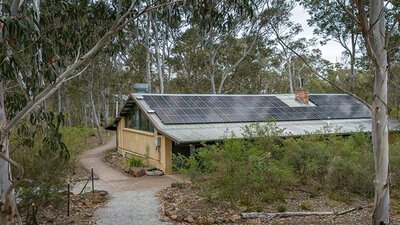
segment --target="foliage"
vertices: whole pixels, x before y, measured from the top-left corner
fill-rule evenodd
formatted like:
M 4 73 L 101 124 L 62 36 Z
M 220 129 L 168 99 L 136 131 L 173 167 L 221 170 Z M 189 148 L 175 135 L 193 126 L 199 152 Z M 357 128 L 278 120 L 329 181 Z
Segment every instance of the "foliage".
M 133 156 L 130 157 L 124 160 L 124 164 L 128 167 L 130 168 L 135 167 L 143 167 L 144 165 L 143 161 L 140 158 Z
M 69 150 L 70 158 L 66 159 L 58 154 L 48 154 L 45 158 L 41 155 L 40 151 L 48 151 L 49 146 L 43 143 L 39 142 L 32 146 L 31 147 L 21 144 L 21 139 L 15 131 L 10 137 L 11 143 L 15 147 L 12 151 L 11 156 L 23 166 L 25 171 L 24 176 L 17 188 L 18 201 L 20 206 L 25 208 L 33 201 L 39 208 L 42 206 L 52 202 L 52 204 L 60 202 L 61 191 L 65 190 L 67 182 L 66 178 L 74 173 L 76 168 L 79 157 L 86 148 L 85 139 L 93 133 L 92 129 L 85 127 L 66 127 L 61 130 L 63 137 L 63 141 Z
M 239 202 L 245 206 L 256 205 L 263 202 L 268 203 L 278 200 L 284 200 L 284 192 L 281 187 L 287 187 L 301 185 L 313 190 L 327 191 L 336 196 L 339 192 L 342 195 L 355 194 L 371 198 L 374 194 L 372 181 L 374 174 L 372 146 L 370 136 L 361 132 L 354 133 L 348 136 L 333 136 L 311 134 L 301 137 L 291 137 L 283 138 L 278 136 L 282 131 L 276 128 L 275 123 L 269 123 L 265 126 L 253 125 L 244 128 L 244 139 L 240 139 L 230 136 L 221 143 L 213 145 L 205 145 L 193 155 L 188 157 L 181 155 L 174 156 L 174 168 L 182 171 L 191 178 L 193 183 L 199 186 L 205 196 L 215 197 L 234 202 Z M 393 144 L 391 153 L 392 179 L 396 186 L 400 180 L 400 146 L 398 142 Z

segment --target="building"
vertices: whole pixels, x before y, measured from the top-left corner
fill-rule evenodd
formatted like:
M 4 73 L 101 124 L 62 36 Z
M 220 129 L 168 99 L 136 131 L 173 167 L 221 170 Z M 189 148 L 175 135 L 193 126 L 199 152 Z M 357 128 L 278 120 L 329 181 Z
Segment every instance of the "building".
M 124 155 L 135 155 L 147 159 L 150 163 L 168 174 L 172 173 L 172 154 L 179 152 L 186 154 L 190 154 L 200 142 L 214 142 L 222 139 L 228 134 L 233 134 L 238 138 L 242 137 L 242 127 L 255 122 L 263 124 L 269 121 L 275 121 L 277 126 L 284 130 L 282 135 L 297 136 L 313 132 L 326 132 L 344 134 L 360 130 L 367 132 L 371 131 L 371 113 L 368 107 L 352 96 L 345 94 L 310 94 L 304 89 L 298 89 L 295 94 L 257 95 L 220 95 L 198 94 L 131 94 L 116 119 L 107 129 L 117 131 L 117 149 Z M 390 120 L 389 126 L 393 128 L 398 125 L 396 121 Z

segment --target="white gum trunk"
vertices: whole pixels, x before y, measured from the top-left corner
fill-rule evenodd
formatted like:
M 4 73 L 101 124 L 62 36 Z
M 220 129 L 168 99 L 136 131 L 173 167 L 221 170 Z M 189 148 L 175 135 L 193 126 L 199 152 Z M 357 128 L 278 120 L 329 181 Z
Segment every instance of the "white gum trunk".
M 371 51 L 375 61 L 374 97 L 372 104 L 372 134 L 375 164 L 375 170 L 376 174 L 374 183 L 375 187 L 375 204 L 373 216 L 373 225 L 382 225 L 389 224 L 389 210 L 390 206 L 389 187 L 389 155 L 388 132 L 388 121 L 387 98 L 388 65 L 387 60 L 387 52 L 385 48 L 385 15 L 383 10 L 384 6 L 383 0 L 371 0 L 370 5 L 370 25 L 369 38 L 371 45 Z

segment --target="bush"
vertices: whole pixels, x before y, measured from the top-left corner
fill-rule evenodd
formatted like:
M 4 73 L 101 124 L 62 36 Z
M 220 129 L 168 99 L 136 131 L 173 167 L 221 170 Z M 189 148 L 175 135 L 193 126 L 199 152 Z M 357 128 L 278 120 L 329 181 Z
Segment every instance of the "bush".
M 52 203 L 58 204 L 62 203 L 61 199 L 62 191 L 66 189 L 67 183 L 66 179 L 75 172 L 80 155 L 86 150 L 86 138 L 92 133 L 92 129 L 85 127 L 65 127 L 61 129 L 62 139 L 68 150 L 70 158 L 66 158 L 56 152 L 52 151 L 49 146 L 38 140 L 44 138 L 38 133 L 35 138 L 35 144 L 30 146 L 21 145 L 22 140 L 15 132 L 10 135 L 11 145 L 14 147 L 11 153 L 12 158 L 24 167 L 24 175 L 17 188 L 18 203 L 21 208 L 28 207 L 32 201 L 39 207 Z
M 143 160 L 134 156 L 130 156 L 132 157 L 126 158 L 124 162 L 126 166 L 130 168 L 135 167 L 143 167 L 144 165 Z
M 199 186 L 205 196 L 215 197 L 233 202 L 239 202 L 247 207 L 252 204 L 256 205 L 261 202 L 270 202 L 284 199 L 284 192 L 280 191 L 284 187 L 296 185 L 303 185 L 312 186 L 330 192 L 352 193 L 368 197 L 373 196 L 373 186 L 374 166 L 371 139 L 369 135 L 358 132 L 346 137 L 342 136 L 310 134 L 306 136 L 293 138 L 282 138 L 278 136 L 282 131 L 276 128 L 275 123 L 271 123 L 266 126 L 254 125 L 249 126 L 244 129 L 244 138 L 240 139 L 230 136 L 222 142 L 212 145 L 205 145 L 189 157 L 175 156 L 175 167 L 180 168 L 190 177 L 195 185 Z M 400 144 L 395 146 L 391 151 L 392 170 L 399 171 L 400 167 Z M 394 179 L 400 181 L 400 176 L 397 172 Z

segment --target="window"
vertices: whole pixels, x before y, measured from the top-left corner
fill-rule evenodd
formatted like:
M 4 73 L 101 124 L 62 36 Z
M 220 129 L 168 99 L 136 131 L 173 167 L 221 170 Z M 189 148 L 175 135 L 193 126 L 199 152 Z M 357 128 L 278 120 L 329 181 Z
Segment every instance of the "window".
M 143 113 L 138 107 L 139 106 L 135 105 L 131 108 L 130 109 L 125 117 L 125 127 L 128 128 L 145 131 L 152 132 L 154 131 L 154 128 L 150 121 L 149 121 Z

